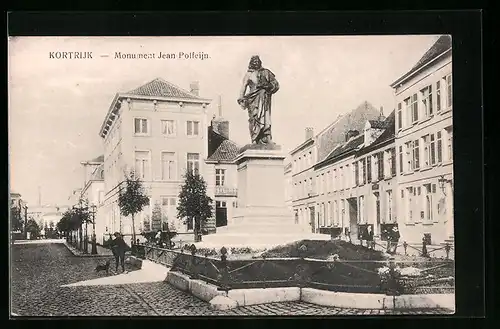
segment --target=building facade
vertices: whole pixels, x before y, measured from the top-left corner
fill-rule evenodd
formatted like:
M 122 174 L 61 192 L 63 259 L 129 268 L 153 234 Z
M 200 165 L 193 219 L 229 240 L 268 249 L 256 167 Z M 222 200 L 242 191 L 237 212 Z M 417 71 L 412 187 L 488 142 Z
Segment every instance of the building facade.
M 237 199 L 238 192 L 237 183 L 237 166 L 234 162 L 240 148 L 237 144 L 229 139 L 229 122 L 223 118 L 220 109 L 218 118 L 214 116 L 208 129 L 208 156 L 205 162 L 206 166 L 207 193 L 214 201 L 214 209 L 215 215 L 212 220 L 207 221 L 206 225 L 207 233 L 215 233 L 218 227 L 223 227 L 234 223 L 234 214 L 235 210 L 238 206 Z
M 199 87 L 197 83 L 192 83 L 189 92 L 162 79 L 158 78 L 134 90 L 116 95 L 102 124 L 100 134 L 104 143 L 104 200 L 103 205 L 107 226 L 112 231 L 119 231 L 127 235 L 132 233 L 132 220 L 121 215 L 118 204 L 118 193 L 125 179 L 124 174 L 133 169 L 143 182 L 146 192 L 150 198 L 150 205 L 135 217 L 136 233 L 146 230 L 150 227 L 152 208 L 157 205 L 161 208 L 164 219 L 179 232 L 187 232 L 193 230 L 193 223 L 186 223 L 176 216 L 178 197 L 186 170 L 196 171 L 203 175 L 206 170 L 204 160 L 208 154 L 207 129 L 207 110 L 210 100 L 199 97 Z
M 90 229 L 86 232 L 90 235 L 94 233 L 96 234 L 97 243 L 103 243 L 103 238 L 111 233 L 112 233 L 105 220 L 105 216 L 102 205 L 104 201 L 105 190 L 104 189 L 104 156 L 100 156 L 90 161 L 81 162 L 84 169 L 85 177 L 84 186 L 81 193 L 83 199 L 88 200 L 92 218 L 93 221 L 95 221 L 95 225 L 90 225 Z M 95 233 L 93 230 L 95 226 Z
M 346 143 L 346 137 L 354 131 L 362 131 L 367 120 L 374 120 L 379 119 L 380 111 L 366 101 L 345 115 L 340 116 L 318 134 L 314 135 L 312 128 L 306 128 L 306 139 L 302 144 L 298 146 L 290 153 L 290 157 L 292 165 L 292 172 L 293 196 L 292 205 L 294 213 L 297 218 L 299 223 L 310 226 L 311 231 L 315 233 L 320 231 L 320 227 L 323 227 L 323 220 L 329 217 L 324 215 L 327 211 L 328 203 L 324 201 L 325 195 L 321 191 L 327 188 L 327 184 L 331 184 L 333 177 L 327 178 L 328 174 L 333 176 L 333 171 L 329 174 L 328 171 L 319 173 L 315 170 L 323 167 L 314 167 L 329 158 L 331 162 L 332 153 L 337 147 Z M 342 169 L 343 174 L 347 167 L 343 165 Z M 335 171 L 340 175 L 340 168 Z M 323 210 L 323 202 L 324 204 L 325 210 Z
M 421 243 L 424 237 L 431 243 L 439 243 L 448 240 L 453 240 L 453 127 L 452 112 L 453 105 L 451 36 L 441 36 L 412 69 L 391 85 L 394 89 L 396 106 L 396 136 L 395 145 L 397 153 L 397 172 L 398 188 L 397 192 L 398 220 L 401 236 L 410 243 Z

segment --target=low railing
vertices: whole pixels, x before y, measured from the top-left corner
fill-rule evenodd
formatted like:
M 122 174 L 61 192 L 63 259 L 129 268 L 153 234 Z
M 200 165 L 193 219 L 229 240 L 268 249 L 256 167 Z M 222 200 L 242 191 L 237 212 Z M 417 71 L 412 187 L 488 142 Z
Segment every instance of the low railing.
M 382 260 L 377 261 L 367 260 L 340 260 L 336 254 L 328 259 L 314 259 L 305 257 L 283 258 L 227 259 L 227 250 L 223 246 L 217 256 L 198 255 L 194 245 L 188 250 L 178 251 L 143 245 L 133 245 L 133 252 L 139 257 L 170 267 L 172 271 L 178 271 L 187 275 L 194 279 L 200 279 L 213 284 L 222 290 L 249 288 L 287 287 L 292 286 L 307 287 L 342 292 L 377 293 L 389 293 L 393 294 L 414 293 L 421 291 L 436 293 L 454 292 L 454 261 L 449 259 L 434 259 L 426 261 L 410 260 L 406 261 Z

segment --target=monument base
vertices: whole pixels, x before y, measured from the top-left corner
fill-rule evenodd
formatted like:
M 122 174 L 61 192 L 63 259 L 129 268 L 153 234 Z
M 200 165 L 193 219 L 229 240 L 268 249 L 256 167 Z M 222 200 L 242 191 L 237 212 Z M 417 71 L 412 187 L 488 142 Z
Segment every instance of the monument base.
M 281 147 L 275 144 L 267 145 L 251 144 L 242 148 L 239 155 L 235 161 L 238 166 L 238 208 L 236 208 L 232 223 L 224 227 L 218 227 L 215 234 L 203 236 L 203 241 L 196 245 L 200 248 L 205 247 L 218 249 L 223 246 L 227 248 L 234 247 L 269 248 L 305 239 L 318 240 L 329 240 L 331 236 L 324 234 L 317 234 L 311 233 L 311 228 L 307 225 L 301 225 L 295 222 L 292 212 L 285 206 L 284 197 L 284 169 L 283 160 L 285 156 L 281 151 Z

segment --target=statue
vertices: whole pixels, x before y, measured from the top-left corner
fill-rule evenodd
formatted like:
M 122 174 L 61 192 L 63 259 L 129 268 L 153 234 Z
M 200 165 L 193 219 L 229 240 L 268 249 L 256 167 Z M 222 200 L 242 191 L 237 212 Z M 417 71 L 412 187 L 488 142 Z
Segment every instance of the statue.
M 271 123 L 271 96 L 279 90 L 279 84 L 274 75 L 270 70 L 262 67 L 262 63 L 259 56 L 252 56 L 245 76 L 243 82 L 238 103 L 243 109 L 248 111 L 249 121 L 249 128 L 252 144 L 272 144 Z

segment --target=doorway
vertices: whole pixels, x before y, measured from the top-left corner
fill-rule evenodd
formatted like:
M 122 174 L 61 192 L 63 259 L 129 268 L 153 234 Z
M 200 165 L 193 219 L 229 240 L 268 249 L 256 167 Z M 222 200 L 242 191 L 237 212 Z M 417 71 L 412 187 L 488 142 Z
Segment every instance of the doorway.
M 227 224 L 227 211 L 226 202 L 222 201 L 216 201 L 216 227 L 226 226 Z
M 358 225 L 357 221 L 358 217 L 358 208 L 357 199 L 355 198 L 348 198 L 347 201 L 348 211 L 349 223 L 349 227 L 350 237 L 351 241 L 355 241 L 358 240 Z
M 309 207 L 310 217 L 310 222 L 312 233 L 314 233 L 316 232 L 315 217 L 315 210 L 314 205 L 313 207 Z

